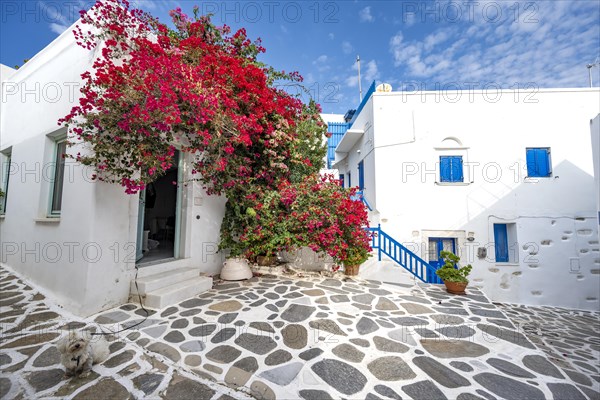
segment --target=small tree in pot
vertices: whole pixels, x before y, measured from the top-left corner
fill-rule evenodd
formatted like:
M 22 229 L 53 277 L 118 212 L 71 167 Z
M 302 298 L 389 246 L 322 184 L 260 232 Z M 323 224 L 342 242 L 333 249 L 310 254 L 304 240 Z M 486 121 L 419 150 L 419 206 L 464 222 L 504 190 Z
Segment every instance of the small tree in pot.
M 469 282 L 467 278 L 473 267 L 469 264 L 458 269 L 457 263 L 461 258 L 449 251 L 440 251 L 440 255 L 444 262 L 444 265 L 436 271 L 436 275 L 443 280 L 448 292 L 454 294 L 465 294 L 465 289 Z

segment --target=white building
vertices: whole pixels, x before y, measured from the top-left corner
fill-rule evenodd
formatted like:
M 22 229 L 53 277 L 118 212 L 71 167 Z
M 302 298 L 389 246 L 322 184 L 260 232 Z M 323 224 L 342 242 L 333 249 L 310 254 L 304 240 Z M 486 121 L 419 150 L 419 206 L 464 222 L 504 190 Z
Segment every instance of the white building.
M 600 113 L 590 122 L 591 137 L 593 157 L 594 169 L 595 186 L 597 203 L 598 218 L 598 222 L 600 225 Z M 600 238 L 600 228 L 599 230 L 599 240 Z
M 454 249 L 462 258 L 461 263 L 473 265 L 470 283 L 482 288 L 494 301 L 559 306 L 583 309 L 599 309 L 600 257 L 598 239 L 598 219 L 592 150 L 590 144 L 590 121 L 600 111 L 600 93 L 598 89 L 532 89 L 528 90 L 419 92 L 375 92 L 364 99 L 336 148 L 332 167 L 337 168 L 346 185 L 359 186 L 366 201 L 372 209 L 371 222 L 431 264 L 436 266 L 441 248 Z
M 147 306 L 156 307 L 190 297 L 211 287 L 212 279 L 198 275 L 219 273 L 223 261 L 217 251 L 220 225 L 224 211 L 225 199 L 206 195 L 199 185 L 188 181 L 190 169 L 188 159 L 181 157 L 178 165 L 149 189 L 146 202 L 139 202 L 139 196 L 129 196 L 117 185 L 91 182 L 92 171 L 60 156 L 62 152 L 76 153 L 78 149 L 65 147 L 66 131 L 57 124 L 58 119 L 64 117 L 78 100 L 81 83 L 80 74 L 91 68 L 95 54 L 76 45 L 71 30 L 67 30 L 16 71 L 2 65 L 2 87 L 0 152 L 2 159 L 1 187 L 7 194 L 1 203 L 0 228 L 0 261 L 40 286 L 60 304 L 75 314 L 85 316 L 127 302 L 137 260 L 142 294 L 147 294 Z

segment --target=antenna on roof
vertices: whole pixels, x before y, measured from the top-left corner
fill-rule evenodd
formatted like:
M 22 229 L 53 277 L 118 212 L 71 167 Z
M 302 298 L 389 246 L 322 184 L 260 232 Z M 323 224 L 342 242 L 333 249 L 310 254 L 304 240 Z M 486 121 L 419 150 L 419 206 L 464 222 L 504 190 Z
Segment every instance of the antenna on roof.
M 358 54 L 356 60 L 356 61 L 358 64 L 358 77 L 359 95 L 359 104 L 362 103 L 362 89 L 361 82 L 360 63 L 360 58 Z
M 585 65 L 588 69 L 589 79 L 589 83 L 591 89 L 593 87 L 592 78 L 592 69 L 594 66 L 598 66 L 600 64 L 598 60 L 600 59 L 597 57 L 594 63 Z

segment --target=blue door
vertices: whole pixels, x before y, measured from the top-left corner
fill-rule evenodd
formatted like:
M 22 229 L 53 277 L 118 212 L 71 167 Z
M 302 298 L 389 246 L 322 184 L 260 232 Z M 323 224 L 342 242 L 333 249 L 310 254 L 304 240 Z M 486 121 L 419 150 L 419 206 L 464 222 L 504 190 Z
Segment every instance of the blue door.
M 441 258 L 440 254 L 442 250 L 450 251 L 456 255 L 456 238 L 429 238 L 428 248 L 429 262 L 436 269 L 441 267 L 444 263 Z
M 364 188 L 364 162 L 362 161 L 361 160 L 358 164 L 358 169 L 359 189 L 361 192 Z
M 497 262 L 509 262 L 508 242 L 507 231 L 507 224 L 494 224 L 495 258 Z

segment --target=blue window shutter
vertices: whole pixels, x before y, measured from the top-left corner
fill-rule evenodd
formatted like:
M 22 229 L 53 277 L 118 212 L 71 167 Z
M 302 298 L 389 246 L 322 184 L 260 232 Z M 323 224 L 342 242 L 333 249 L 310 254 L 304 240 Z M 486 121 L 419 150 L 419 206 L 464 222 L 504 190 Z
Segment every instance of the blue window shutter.
M 536 149 L 527 149 L 526 152 L 527 175 L 529 177 L 533 177 L 538 176 L 538 171 L 536 159 L 535 152 Z
M 348 174 L 348 188 L 352 187 L 351 173 L 349 171 Z
M 496 262 L 509 262 L 508 251 L 507 224 L 494 224 L 494 232 L 495 250 L 495 254 Z
M 464 182 L 463 169 L 462 156 L 440 156 L 440 182 Z
M 340 174 L 339 178 L 341 187 L 345 187 L 344 176 L 344 174 Z
M 538 176 L 542 177 L 546 177 L 550 175 L 550 171 L 548 151 L 547 149 L 535 149 L 535 154 L 536 164 L 538 168 L 539 175 Z
M 547 177 L 551 175 L 551 170 L 549 153 L 549 149 L 545 148 L 527 148 L 526 151 L 527 177 Z
M 440 178 L 441 182 L 451 182 L 451 162 L 450 157 L 442 156 L 440 156 Z
M 463 168 L 462 157 L 458 156 L 453 156 L 455 157 L 451 157 L 451 167 L 452 181 L 455 182 L 463 182 Z
M 359 181 L 359 190 L 363 190 L 364 188 L 364 162 L 362 161 L 360 161 L 358 165 Z

